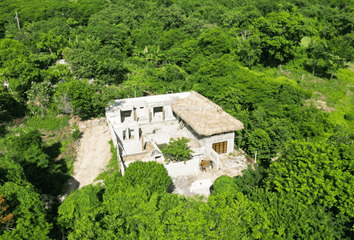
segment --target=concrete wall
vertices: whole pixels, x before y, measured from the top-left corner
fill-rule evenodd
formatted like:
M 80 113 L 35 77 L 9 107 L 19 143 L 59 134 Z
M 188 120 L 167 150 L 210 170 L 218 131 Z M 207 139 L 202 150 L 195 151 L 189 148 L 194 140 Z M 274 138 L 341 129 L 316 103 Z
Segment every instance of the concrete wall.
M 183 175 L 186 175 L 195 174 L 199 172 L 199 163 L 201 159 L 198 157 L 194 157 L 193 159 L 186 161 L 186 164 L 183 163 L 185 162 L 172 163 L 165 165 L 166 170 L 167 168 L 168 173 L 171 177 L 175 177 Z M 154 158 L 149 158 L 147 159 L 146 159 L 141 160 L 145 162 L 150 161 L 154 161 Z M 133 161 L 125 163 L 126 167 L 130 167 L 128 166 L 135 161 Z M 121 168 L 121 163 L 120 166 Z
M 199 148 L 194 148 L 190 149 L 193 150 L 192 156 L 194 157 L 201 156 L 205 154 L 205 147 L 201 147 Z
M 197 148 L 191 149 L 194 151 L 192 160 L 187 160 L 185 165 L 184 162 L 166 164 L 165 167 L 171 177 L 176 177 L 182 175 L 186 175 L 195 174 L 200 171 L 199 170 L 199 164 L 205 153 L 205 149 L 206 148 L 202 147 L 201 148 Z M 148 158 L 142 159 L 142 161 L 155 161 L 155 157 L 152 157 Z M 159 149 L 157 145 L 152 140 L 151 144 L 152 143 L 155 149 Z M 164 158 L 163 155 L 161 155 L 160 162 L 164 162 Z M 144 139 L 150 141 L 149 137 L 145 135 L 144 134 Z M 126 167 L 128 167 L 130 163 L 135 162 L 133 161 L 125 163 Z M 215 153 L 217 157 L 219 156 Z
M 230 132 L 208 136 L 201 136 L 192 129 L 188 124 L 184 123 L 185 127 L 186 130 L 189 137 L 194 139 L 198 141 L 202 147 L 209 146 L 211 149 L 213 143 L 217 143 L 227 141 L 227 152 L 225 153 L 233 153 L 234 149 L 234 144 L 235 132 Z
M 176 177 L 182 175 L 186 175 L 195 174 L 199 172 L 199 166 L 200 158 L 198 157 L 194 157 L 193 159 L 186 161 L 186 164 L 183 163 L 185 162 L 171 163 L 165 166 L 165 167 L 171 177 Z
M 207 156 L 214 161 L 214 165 L 215 165 L 218 170 L 219 168 L 219 160 L 220 162 L 219 154 L 215 152 L 212 148 L 207 145 L 205 147 L 205 155 Z
M 227 133 L 219 134 L 208 137 L 203 138 L 202 137 L 200 141 L 202 146 L 208 146 L 212 148 L 212 144 L 215 143 L 217 143 L 227 141 L 227 152 L 225 153 L 233 153 L 234 149 L 234 143 L 235 133 L 233 132 L 229 132 Z
M 171 163 L 164 165 L 168 172 L 171 177 L 178 177 L 176 176 L 195 174 L 199 172 L 199 165 L 202 158 L 205 153 L 205 148 L 199 148 L 195 149 L 191 149 L 195 151 L 194 156 L 191 160 L 186 161 L 186 164 L 183 163 L 185 162 Z M 118 160 L 120 163 L 119 167 L 123 169 L 122 171 L 121 169 L 122 175 L 124 172 L 124 166 L 119 156 L 118 155 Z M 150 161 L 155 161 L 155 157 L 149 157 L 151 158 L 140 159 L 145 162 Z M 131 163 L 136 161 L 132 161 L 128 162 L 125 162 L 125 167 L 128 167 Z M 163 162 L 162 158 L 158 161 Z M 216 154 L 217 158 L 218 156 L 219 155 L 214 152 Z
M 115 132 L 113 128 L 111 123 L 108 121 L 109 130 L 110 132 L 111 138 L 115 147 L 117 147 L 117 143 L 118 139 L 117 139 L 118 137 Z
M 117 159 L 120 171 L 121 171 L 122 176 L 124 176 L 125 170 L 124 164 L 120 156 L 119 151 L 119 146 L 117 146 Z

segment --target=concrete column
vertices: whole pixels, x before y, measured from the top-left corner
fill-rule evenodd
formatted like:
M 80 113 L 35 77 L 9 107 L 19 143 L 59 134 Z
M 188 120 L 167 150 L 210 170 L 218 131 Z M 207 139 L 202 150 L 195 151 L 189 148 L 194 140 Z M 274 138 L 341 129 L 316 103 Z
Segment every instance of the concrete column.
M 134 128 L 134 138 L 135 140 L 139 140 L 139 125 L 136 125 Z
M 121 112 L 118 108 L 118 110 L 116 110 L 116 117 L 117 115 L 116 120 L 119 125 L 121 122 Z
M 118 128 L 120 129 L 116 129 L 116 132 L 118 137 L 122 142 L 123 140 L 123 130 L 125 129 Z

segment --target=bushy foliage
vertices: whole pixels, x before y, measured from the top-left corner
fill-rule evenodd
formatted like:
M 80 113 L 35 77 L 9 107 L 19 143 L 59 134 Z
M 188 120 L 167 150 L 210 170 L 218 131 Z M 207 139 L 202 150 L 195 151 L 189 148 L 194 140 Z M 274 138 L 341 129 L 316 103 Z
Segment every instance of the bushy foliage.
M 66 103 L 63 101 L 69 101 L 73 109 L 73 114 L 79 114 L 83 118 L 89 118 L 92 114 L 92 100 L 94 93 L 94 91 L 87 81 L 71 81 L 66 83 L 58 85 L 56 89 L 56 97 L 61 99 L 59 103 L 64 108 Z
M 22 168 L 27 180 L 37 188 L 41 193 L 48 194 L 61 194 L 62 184 L 69 179 L 66 173 L 67 169 L 63 161 L 56 161 L 48 155 L 46 146 L 43 142 L 41 134 L 38 130 L 33 130 L 27 133 L 21 133 L 20 136 L 16 136 L 10 137 L 5 140 L 6 152 L 5 158 L 20 164 Z
M 11 93 L 7 92 L 3 92 L 5 93 L 0 93 L 0 123 L 8 122 L 12 120 L 17 118 L 24 117 L 26 112 L 26 107 L 13 97 Z
M 0 122 L 1 136 L 8 134 L 10 121 L 27 115 L 32 115 L 24 126 L 49 130 L 58 129 L 69 117 L 57 118 L 56 114 L 78 114 L 84 119 L 103 115 L 105 107 L 113 100 L 145 94 L 162 94 L 195 90 L 217 104 L 244 124 L 245 128 L 237 133 L 235 143 L 252 158 L 257 150 L 257 165 L 244 171 L 242 176 L 231 178 L 224 176 L 214 182 L 214 192 L 206 202 L 169 194 L 164 191 L 170 180 L 165 169 L 157 164 L 139 162 L 127 168 L 127 176 L 121 176 L 115 163 L 102 177 L 105 184 L 76 191 L 63 202 L 59 220 L 65 238 L 196 239 L 244 238 L 261 239 L 323 238 L 334 239 L 354 238 L 351 230 L 353 225 L 351 186 L 353 170 L 353 132 L 352 116 L 353 91 L 354 27 L 352 1 L 268 1 L 264 0 L 238 1 L 213 0 L 205 1 L 165 0 L 137 1 L 117 0 L 39 1 L 5 0 L 0 3 L 0 83 L 1 87 L 0 100 Z M 37 239 L 45 239 L 51 227 L 43 221 L 43 210 L 37 192 L 56 195 L 65 181 L 65 162 L 54 160 L 49 152 L 59 146 L 45 146 L 38 132 L 33 131 L 6 138 L 0 159 L 7 167 L 0 169 L 0 185 L 6 187 L 6 213 L 20 209 L 15 219 L 25 219 L 24 227 L 5 233 L 7 238 L 29 238 L 29 232 Z M 186 161 L 191 153 L 184 141 L 178 144 L 176 140 L 166 156 L 179 161 Z M 24 211 L 22 197 L 37 206 Z M 68 65 L 53 65 L 63 57 Z M 62 238 L 62 233 L 57 229 L 58 235 L 52 239 Z M 318 104 L 332 113 L 325 113 Z M 18 13 L 19 27 L 14 12 Z M 307 102 L 312 97 L 314 106 Z
M 38 114 L 43 115 L 46 110 L 48 109 L 50 102 L 51 98 L 53 95 L 54 90 L 51 83 L 49 82 L 43 82 L 39 83 L 32 83 L 31 89 L 26 92 L 26 94 L 30 102 L 28 105 L 28 107 L 32 114 L 34 115 Z
M 124 176 L 125 182 L 133 186 L 142 186 L 146 189 L 152 192 L 162 192 L 166 191 L 167 187 L 172 183 L 172 179 L 168 174 L 167 170 L 163 165 L 158 163 L 154 161 L 145 162 L 139 161 L 135 161 L 129 165 L 125 172 Z
M 165 161 L 169 161 L 169 159 L 173 160 L 174 161 L 184 161 L 184 163 L 191 158 L 191 155 L 194 151 L 190 149 L 187 143 L 191 140 L 183 137 L 181 138 L 175 139 L 171 138 L 169 143 L 167 147 L 163 149 L 162 150 L 163 153 L 165 158 Z
M 52 226 L 46 220 L 46 213 L 42 202 L 36 190 L 31 183 L 28 183 L 24 170 L 20 164 L 13 159 L 6 156 L 0 155 L 0 189 L 2 198 L 0 198 L 0 237 L 4 239 L 16 239 L 27 238 L 33 236 L 44 239 L 48 239 L 47 236 Z
M 285 194 L 297 199 L 299 203 L 306 205 L 317 204 L 332 209 L 337 209 L 339 215 L 343 215 L 346 218 L 352 218 L 354 214 L 350 211 L 353 197 L 350 182 L 353 182 L 353 175 L 347 171 L 349 162 L 341 159 L 338 149 L 335 145 L 330 145 L 307 143 L 292 141 L 287 146 L 281 157 L 270 166 L 269 171 L 269 176 L 266 182 L 268 189 L 275 191 L 281 194 Z

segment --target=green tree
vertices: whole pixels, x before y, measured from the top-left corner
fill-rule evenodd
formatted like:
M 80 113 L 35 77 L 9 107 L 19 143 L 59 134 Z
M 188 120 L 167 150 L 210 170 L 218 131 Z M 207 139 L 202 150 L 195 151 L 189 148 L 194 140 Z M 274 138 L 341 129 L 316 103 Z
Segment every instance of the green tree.
M 55 158 L 50 157 L 47 153 L 48 149 L 44 144 L 42 139 L 41 134 L 38 130 L 33 130 L 26 133 L 20 133 L 20 136 L 12 136 L 5 139 L 6 153 L 5 158 L 20 164 L 26 176 L 26 180 L 35 186 L 40 193 L 46 194 L 57 195 L 61 193 L 62 187 L 63 185 L 68 179 L 66 163 L 62 160 L 55 161 Z
M 246 134 L 247 141 L 246 146 L 246 151 L 250 153 L 252 157 L 254 156 L 256 151 L 257 151 L 257 159 L 261 164 L 265 164 L 265 167 L 268 163 L 269 165 L 270 158 L 275 156 L 275 151 L 272 140 L 270 138 L 267 132 L 262 129 L 258 128 L 253 131 Z
M 35 188 L 27 181 L 24 170 L 20 165 L 12 159 L 5 156 L 0 155 L 0 190 L 2 197 L 0 200 L 0 238 L 5 239 L 24 239 L 34 237 L 40 239 L 49 239 L 47 236 L 52 227 L 46 220 L 46 213 L 41 199 Z
M 54 93 L 54 89 L 51 83 L 49 82 L 43 82 L 39 83 L 32 83 L 31 89 L 26 92 L 29 101 L 28 106 L 29 109 L 33 115 L 37 114 L 44 115 L 50 104 L 50 101 Z
M 183 137 L 178 139 L 176 140 L 172 138 L 171 138 L 169 143 L 167 147 L 163 149 L 162 150 L 163 153 L 165 157 L 165 161 L 169 161 L 170 158 L 174 161 L 184 161 L 185 164 L 187 160 L 191 158 L 191 155 L 194 151 L 188 148 L 190 147 L 186 144 L 191 140 Z
M 128 183 L 133 186 L 137 186 L 138 185 L 142 186 L 152 192 L 166 192 L 167 188 L 172 182 L 172 180 L 163 164 L 158 163 L 154 161 L 145 162 L 139 161 L 135 161 L 129 165 L 129 166 L 126 170 L 123 179 Z
M 285 11 L 277 13 L 273 12 L 266 15 L 266 17 L 261 17 L 255 20 L 250 27 L 250 31 L 254 34 L 260 35 L 261 43 L 261 47 L 262 51 L 261 60 L 263 64 L 273 66 L 280 63 L 288 61 L 294 57 L 296 47 L 300 46 L 302 37 L 311 33 L 309 26 L 305 26 L 304 18 L 299 14 L 291 14 Z
M 227 239 L 237 235 L 239 238 L 266 239 L 271 239 L 272 235 L 270 227 L 269 228 L 270 222 L 265 211 L 260 203 L 251 201 L 240 192 L 230 191 L 224 192 L 222 191 L 215 195 L 210 195 L 208 199 L 209 204 L 212 210 L 211 214 L 215 224 L 215 228 L 218 238 Z
M 234 36 L 233 41 L 233 43 L 236 55 L 239 57 L 240 61 L 244 63 L 249 68 L 259 63 L 261 56 L 262 52 L 261 45 L 261 39 L 259 34 L 251 32 L 251 30 L 243 30 L 243 31 L 237 28 L 236 29 L 232 29 L 229 33 Z
M 354 198 L 352 192 L 352 185 L 349 183 L 354 180 L 352 174 L 347 171 L 349 162 L 342 160 L 337 147 L 335 145 L 311 143 L 296 141 L 291 141 L 287 146 L 281 157 L 276 161 L 271 164 L 268 172 L 269 176 L 266 181 L 267 189 L 278 192 L 280 194 L 286 194 L 290 197 L 297 198 L 300 204 L 306 205 L 317 204 L 332 210 L 336 214 L 338 218 L 347 220 L 353 218 L 354 214 L 351 210 L 354 203 Z
M 226 54 L 230 52 L 230 48 L 231 48 L 229 39 L 226 33 L 220 28 L 211 28 L 213 29 L 208 29 L 206 30 L 199 36 L 198 41 L 199 46 L 204 53 L 205 55 L 218 54 Z
M 56 89 L 55 98 L 57 99 L 58 105 L 66 109 L 69 101 L 69 109 L 72 105 L 74 115 L 75 114 L 79 114 L 84 119 L 94 115 L 92 107 L 92 99 L 95 93 L 93 88 L 87 81 L 83 80 L 74 80 L 61 84 L 59 84 Z
M 8 92 L 2 92 L 4 93 L 0 93 L 0 123 L 2 123 L 10 121 L 16 118 L 19 118 L 25 116 L 26 107 L 14 98 L 12 94 Z
M 31 86 L 31 82 L 37 82 L 39 78 L 39 69 L 32 63 L 30 59 L 31 53 L 25 46 L 17 41 L 10 39 L 3 39 L 0 43 L 0 80 L 7 82 L 9 85 L 10 92 L 13 94 L 16 99 L 25 100 L 24 92 L 28 90 Z
M 68 43 L 68 41 L 64 36 L 60 35 L 56 35 L 53 31 L 48 31 L 50 32 L 41 34 L 41 36 L 40 40 L 37 44 L 37 47 L 42 50 L 43 49 L 47 51 L 49 51 L 50 54 L 54 54 L 60 57 L 64 48 Z
M 105 213 L 102 202 L 98 199 L 102 197 L 102 188 L 95 186 L 89 185 L 79 190 L 76 190 L 66 197 L 64 201 L 60 206 L 58 210 L 59 215 L 58 220 L 59 225 L 64 229 L 69 239 L 75 239 L 83 237 L 93 239 L 99 237 L 102 230 L 103 226 L 100 226 L 100 223 L 103 216 L 101 215 Z
M 7 182 L 2 186 L 0 186 L 0 190 L 3 195 L 7 197 L 7 202 L 9 206 L 9 210 L 13 215 L 14 222 L 12 226 L 6 228 L 2 232 L 0 236 L 4 239 L 24 239 L 28 238 L 45 239 L 49 239 L 47 236 L 52 226 L 46 222 L 46 216 L 44 207 L 38 193 L 36 193 L 34 189 L 29 186 L 19 185 L 12 182 Z
M 317 40 L 311 39 L 311 41 L 306 49 L 307 54 L 308 58 L 308 61 L 312 69 L 312 74 L 314 74 L 317 67 L 324 66 L 326 57 L 325 52 L 325 50 L 322 43 L 320 39 Z

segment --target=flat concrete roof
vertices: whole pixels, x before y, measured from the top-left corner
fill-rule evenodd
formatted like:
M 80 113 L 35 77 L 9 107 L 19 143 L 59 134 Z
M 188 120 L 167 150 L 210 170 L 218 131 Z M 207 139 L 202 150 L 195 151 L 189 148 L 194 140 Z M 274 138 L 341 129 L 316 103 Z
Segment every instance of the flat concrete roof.
M 118 108 L 120 109 L 125 107 L 123 106 L 139 105 L 143 105 L 144 102 L 148 104 L 151 103 L 159 102 L 172 101 L 182 99 L 187 97 L 192 93 L 190 92 L 184 92 L 180 93 L 177 93 L 167 94 L 148 96 L 132 98 L 129 98 L 114 100 L 116 102 L 110 106 L 106 108 L 106 111 L 110 111 Z

